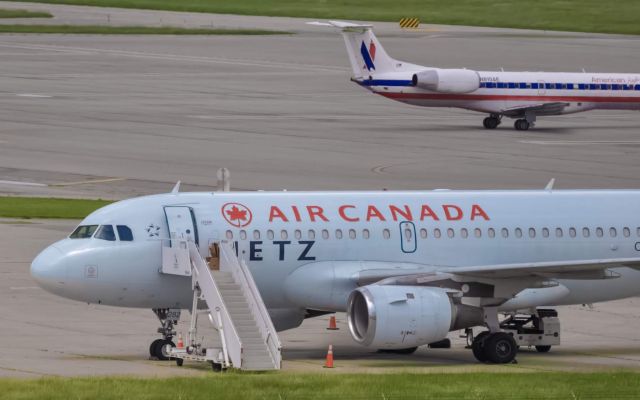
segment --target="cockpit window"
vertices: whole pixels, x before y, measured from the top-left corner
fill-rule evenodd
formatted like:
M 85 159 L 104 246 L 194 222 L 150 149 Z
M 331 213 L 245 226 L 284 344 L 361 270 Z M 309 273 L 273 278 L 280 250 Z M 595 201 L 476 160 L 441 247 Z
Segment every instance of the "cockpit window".
M 112 225 L 101 225 L 97 231 L 95 235 L 95 238 L 110 241 L 115 241 L 116 239 L 115 233 Z
M 121 225 L 117 225 L 117 229 L 119 238 L 122 241 L 133 241 L 133 235 L 131 229 L 127 226 Z
M 82 226 L 78 226 L 69 237 L 69 238 L 74 239 L 91 238 L 94 233 L 98 227 L 98 225 L 84 225 Z

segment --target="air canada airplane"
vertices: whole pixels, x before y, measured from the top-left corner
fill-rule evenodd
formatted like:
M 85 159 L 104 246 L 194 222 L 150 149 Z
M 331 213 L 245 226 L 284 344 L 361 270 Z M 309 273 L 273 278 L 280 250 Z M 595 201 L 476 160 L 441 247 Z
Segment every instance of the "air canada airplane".
M 450 107 L 461 108 L 489 114 L 482 123 L 486 129 L 496 129 L 504 116 L 516 119 L 514 126 L 518 130 L 527 130 L 534 125 L 538 116 L 563 115 L 598 109 L 617 110 L 640 110 L 640 74 L 622 73 L 585 73 L 478 71 L 467 69 L 445 69 L 411 64 L 391 58 L 374 35 L 371 26 L 338 21 L 312 22 L 308 24 L 333 27 L 340 29 L 344 38 L 353 74 L 352 81 L 376 94 L 408 104 L 427 107 Z
M 211 243 L 221 241 L 233 242 L 237 256 L 246 262 L 277 331 L 298 327 L 305 317 L 346 310 L 351 335 L 357 343 L 373 348 L 409 353 L 421 346 L 444 340 L 450 331 L 481 326 L 487 329 L 474 337 L 472 347 L 475 357 L 483 362 L 504 363 L 513 361 L 518 347 L 512 335 L 506 334 L 499 318 L 502 313 L 526 312 L 535 318 L 540 307 L 600 302 L 640 295 L 640 190 L 554 190 L 548 187 L 544 190 L 492 191 L 446 191 L 242 192 L 171 193 L 124 200 L 94 211 L 67 237 L 43 250 L 32 262 L 31 275 L 46 291 L 77 301 L 123 307 L 150 308 L 162 319 L 169 309 L 190 309 L 192 302 L 191 278 L 161 273 L 163 242 L 177 235 L 188 238 L 205 258 Z M 171 340 L 171 331 L 164 331 L 164 340 Z

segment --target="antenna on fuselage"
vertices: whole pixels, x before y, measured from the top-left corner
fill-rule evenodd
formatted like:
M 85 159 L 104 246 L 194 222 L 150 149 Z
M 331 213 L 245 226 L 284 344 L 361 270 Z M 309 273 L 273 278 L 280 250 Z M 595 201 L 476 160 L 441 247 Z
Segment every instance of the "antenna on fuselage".
M 217 190 L 220 191 L 226 192 L 230 191 L 230 174 L 229 169 L 223 167 L 223 168 L 218 169 L 217 174 Z
M 178 194 L 180 189 L 181 181 L 177 181 L 177 182 L 173 188 L 171 192 L 171 194 Z
M 546 191 L 552 191 L 553 188 L 555 183 L 555 178 L 552 178 L 548 183 L 545 188 Z

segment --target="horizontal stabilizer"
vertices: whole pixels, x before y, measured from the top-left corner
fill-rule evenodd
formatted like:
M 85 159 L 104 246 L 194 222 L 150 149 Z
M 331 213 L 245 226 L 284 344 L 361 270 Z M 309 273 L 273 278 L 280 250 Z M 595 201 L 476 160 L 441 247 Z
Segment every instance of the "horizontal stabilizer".
M 358 24 L 349 22 L 341 21 L 329 21 L 325 22 L 317 21 L 307 22 L 308 25 L 323 26 L 331 27 L 340 29 L 344 31 L 351 31 L 353 30 L 358 31 L 362 31 L 373 28 L 371 24 Z

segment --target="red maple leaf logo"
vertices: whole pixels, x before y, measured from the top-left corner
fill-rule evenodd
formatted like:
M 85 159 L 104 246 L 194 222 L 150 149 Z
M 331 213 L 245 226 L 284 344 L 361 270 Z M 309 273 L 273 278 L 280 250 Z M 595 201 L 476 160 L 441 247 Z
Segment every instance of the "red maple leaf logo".
M 376 48 L 375 44 L 372 39 L 370 42 L 369 51 L 370 55 L 372 60 L 375 61 L 376 52 Z
M 227 210 L 226 213 L 231 221 L 238 220 L 238 222 L 241 220 L 245 221 L 247 217 L 246 218 L 247 211 L 245 210 L 240 210 L 236 205 L 232 206 L 231 210 Z
M 247 207 L 239 203 L 227 203 L 222 206 L 221 212 L 224 218 L 227 222 L 233 226 L 240 228 L 249 225 L 252 219 L 252 215 L 251 210 Z

